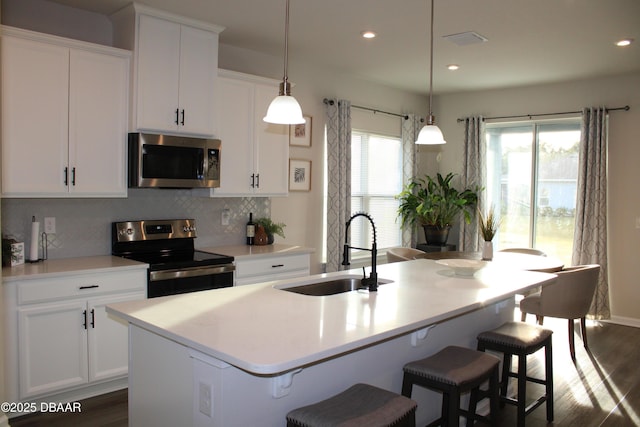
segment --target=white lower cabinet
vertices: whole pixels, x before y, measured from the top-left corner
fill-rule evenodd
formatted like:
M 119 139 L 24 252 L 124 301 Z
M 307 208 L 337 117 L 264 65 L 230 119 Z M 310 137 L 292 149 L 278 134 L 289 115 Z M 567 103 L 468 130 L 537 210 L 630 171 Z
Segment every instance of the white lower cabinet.
M 27 400 L 120 377 L 126 377 L 128 370 L 128 328 L 126 323 L 107 314 L 106 306 L 113 303 L 146 298 L 146 269 L 112 273 L 73 275 L 51 279 L 26 280 L 4 285 L 4 287 L 15 286 L 14 292 L 4 293 L 8 316 L 15 316 L 7 323 L 16 325 L 17 331 L 8 330 L 8 345 L 17 344 L 17 352 L 8 358 L 9 371 L 18 372 L 14 382 L 18 390 L 9 390 L 10 395 L 22 400 Z
M 247 259 L 236 259 L 235 286 L 245 285 L 275 280 L 287 279 L 297 277 L 302 277 L 310 275 L 310 254 L 297 254 L 295 255 L 281 255 L 263 256 Z

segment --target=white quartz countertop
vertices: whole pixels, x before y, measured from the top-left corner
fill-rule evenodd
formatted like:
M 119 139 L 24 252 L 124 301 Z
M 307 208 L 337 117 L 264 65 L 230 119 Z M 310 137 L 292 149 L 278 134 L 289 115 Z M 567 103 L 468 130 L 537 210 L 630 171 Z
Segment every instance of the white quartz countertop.
M 108 255 L 100 256 L 81 257 L 39 261 L 36 263 L 26 263 L 18 266 L 2 268 L 2 278 L 4 282 L 9 282 L 17 280 L 32 279 L 39 279 L 53 277 L 57 277 L 72 274 L 82 274 L 111 271 L 121 271 L 121 269 L 144 269 L 148 268 L 148 264 L 130 260 L 124 258 Z
M 554 274 L 488 267 L 476 272 L 473 277 L 456 276 L 447 268 L 437 264 L 432 260 L 422 259 L 382 265 L 378 269 L 379 278 L 394 281 L 380 286 L 378 292 L 356 291 L 327 296 L 307 296 L 273 288 L 305 284 L 345 274 L 361 277 L 359 269 L 286 280 L 109 305 L 106 309 L 129 322 L 254 374 L 275 375 L 408 333 L 503 300 L 555 278 Z
M 314 248 L 293 245 L 277 244 L 278 243 L 270 245 L 239 245 L 196 248 L 199 250 L 206 252 L 215 253 L 234 257 L 236 259 L 287 255 L 308 254 L 316 252 Z

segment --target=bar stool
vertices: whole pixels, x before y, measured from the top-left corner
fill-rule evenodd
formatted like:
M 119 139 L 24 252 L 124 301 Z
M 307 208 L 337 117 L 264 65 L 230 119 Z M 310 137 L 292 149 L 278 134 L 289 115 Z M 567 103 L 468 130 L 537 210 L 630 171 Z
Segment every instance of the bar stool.
M 478 350 L 483 351 L 490 350 L 504 353 L 500 394 L 502 402 L 517 405 L 517 427 L 525 427 L 525 416 L 546 401 L 546 414 L 548 423 L 554 420 L 553 407 L 553 376 L 552 353 L 552 331 L 544 328 L 519 322 L 508 322 L 493 330 L 482 332 L 477 336 L 478 344 Z M 542 348 L 545 348 L 545 379 L 527 377 L 527 356 L 536 352 Z M 527 406 L 526 401 L 526 387 L 527 381 L 545 385 L 545 393 Z M 507 397 L 509 378 L 518 378 L 518 388 L 517 399 Z M 512 372 L 512 359 L 513 355 L 518 356 L 518 372 Z
M 407 397 L 411 396 L 413 385 L 416 385 L 441 392 L 443 396 L 441 417 L 427 426 L 442 425 L 452 427 L 459 425 L 459 419 L 461 415 L 466 417 L 468 426 L 472 426 L 475 420 L 488 421 L 486 417 L 476 414 L 476 407 L 478 398 L 490 397 L 490 424 L 496 426 L 499 402 L 499 358 L 476 350 L 454 346 L 450 346 L 429 357 L 408 363 L 403 368 L 404 372 L 402 394 Z M 468 411 L 460 408 L 460 395 L 471 391 Z M 480 385 L 489 380 L 489 387 L 487 391 L 480 390 Z
M 361 426 L 366 427 L 415 427 L 415 413 L 417 405 L 414 401 L 398 394 L 366 384 L 356 384 L 343 392 L 320 402 L 290 411 L 286 417 L 288 427 L 322 427 L 347 425 L 351 427 Z

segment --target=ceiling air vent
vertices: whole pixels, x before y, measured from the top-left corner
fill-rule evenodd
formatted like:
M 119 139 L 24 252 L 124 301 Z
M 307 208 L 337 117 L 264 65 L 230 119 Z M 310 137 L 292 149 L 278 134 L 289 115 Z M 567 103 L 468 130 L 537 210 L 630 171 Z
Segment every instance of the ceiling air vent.
M 487 38 L 475 32 L 465 32 L 461 33 L 453 34 L 442 37 L 452 42 L 457 45 L 462 46 L 473 44 L 480 43 L 488 41 Z

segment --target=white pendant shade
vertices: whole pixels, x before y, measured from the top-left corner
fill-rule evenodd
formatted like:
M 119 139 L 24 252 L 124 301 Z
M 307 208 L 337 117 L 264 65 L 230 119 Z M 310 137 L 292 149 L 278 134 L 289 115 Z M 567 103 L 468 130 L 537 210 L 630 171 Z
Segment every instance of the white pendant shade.
M 423 127 L 419 133 L 418 138 L 415 143 L 423 145 L 432 145 L 445 144 L 446 142 L 440 129 L 434 124 L 428 124 Z
M 266 116 L 262 119 L 266 122 L 277 124 L 301 124 L 305 123 L 301 108 L 296 99 L 290 95 L 278 95 L 269 105 Z

